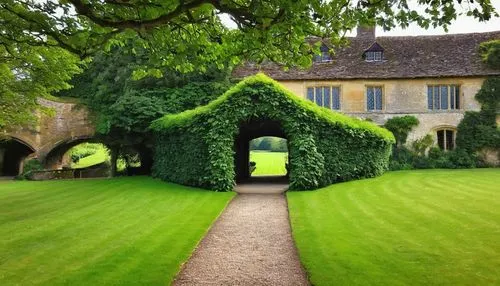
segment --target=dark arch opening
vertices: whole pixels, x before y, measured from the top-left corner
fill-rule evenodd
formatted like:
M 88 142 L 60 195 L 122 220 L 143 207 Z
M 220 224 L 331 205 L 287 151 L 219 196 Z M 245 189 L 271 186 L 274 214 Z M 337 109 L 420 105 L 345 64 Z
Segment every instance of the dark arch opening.
M 140 175 L 150 175 L 153 161 L 153 156 L 151 148 L 144 145 L 136 145 L 132 146 L 128 146 L 120 149 L 119 156 L 119 161 L 122 165 L 121 174 L 129 176 Z
M 287 176 L 265 177 L 257 178 L 251 176 L 250 169 L 250 141 L 256 138 L 267 136 L 277 137 L 287 139 L 286 133 L 284 131 L 281 123 L 275 120 L 267 119 L 258 119 L 255 118 L 241 123 L 238 134 L 235 139 L 234 146 L 235 155 L 234 157 L 235 175 L 236 183 L 239 183 L 253 181 L 288 181 Z
M 0 176 L 16 176 L 20 174 L 22 166 L 22 163 L 27 156 L 35 152 L 33 148 L 24 142 L 18 139 L 14 138 L 7 139 L 9 140 L 0 141 Z
M 122 147 L 110 146 L 95 138 L 77 138 L 67 141 L 61 142 L 50 151 L 45 157 L 43 164 L 47 169 L 76 168 L 103 168 L 109 166 L 115 162 L 114 175 L 150 175 L 152 163 L 153 162 L 151 149 L 143 145 L 137 145 Z M 83 147 L 85 150 L 85 143 L 91 143 L 88 145 L 103 145 L 104 149 L 107 154 L 102 154 L 102 150 L 88 156 L 80 158 L 78 162 L 74 162 L 72 156 L 72 151 L 76 147 Z M 105 157 L 101 163 L 101 157 Z M 95 159 L 99 161 L 94 163 Z M 76 154 L 75 158 L 79 156 Z

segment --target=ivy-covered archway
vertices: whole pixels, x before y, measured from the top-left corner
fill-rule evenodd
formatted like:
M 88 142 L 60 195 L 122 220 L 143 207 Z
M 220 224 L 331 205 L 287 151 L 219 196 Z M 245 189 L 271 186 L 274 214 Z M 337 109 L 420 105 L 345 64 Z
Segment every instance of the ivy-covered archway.
M 258 74 L 245 79 L 215 100 L 206 105 L 174 115 L 167 115 L 153 122 L 151 127 L 156 132 L 155 160 L 153 168 L 153 175 L 168 181 L 182 184 L 207 188 L 219 191 L 232 191 L 235 184 L 235 142 L 240 134 L 240 126 L 253 120 L 266 120 L 279 123 L 288 140 L 289 150 L 289 174 L 290 190 L 310 190 L 337 182 L 380 175 L 386 170 L 394 137 L 390 132 L 371 123 L 328 110 L 296 96 L 272 79 L 262 74 Z
M 238 132 L 234 142 L 234 150 L 235 178 L 237 183 L 243 182 L 247 182 L 251 176 L 250 167 L 250 141 L 253 139 L 265 136 L 279 137 L 287 140 L 287 136 L 283 129 L 282 124 L 278 121 L 273 120 L 263 117 L 265 118 L 251 118 L 240 123 Z

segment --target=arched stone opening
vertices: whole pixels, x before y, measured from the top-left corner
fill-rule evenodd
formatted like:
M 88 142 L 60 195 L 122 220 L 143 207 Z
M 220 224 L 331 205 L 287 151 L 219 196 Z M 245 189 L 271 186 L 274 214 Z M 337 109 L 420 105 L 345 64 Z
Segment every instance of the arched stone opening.
M 8 138 L 10 139 L 0 141 L 0 176 L 17 176 L 22 172 L 23 162 L 26 157 L 35 152 L 35 149 L 25 142 L 19 139 L 15 138 Z
M 250 141 L 256 138 L 267 136 L 279 137 L 287 140 L 287 136 L 280 122 L 266 118 L 261 119 L 253 118 L 241 123 L 239 130 L 234 142 L 234 148 L 235 154 L 234 158 L 235 174 L 236 183 L 246 182 L 251 181 L 252 178 L 250 170 Z M 287 181 L 286 176 L 275 176 L 275 178 L 268 177 L 261 179 L 268 180 L 273 180 Z
M 79 138 L 72 138 L 72 139 L 60 142 L 49 151 L 41 160 L 44 167 L 51 170 L 60 169 L 64 167 L 68 167 L 71 163 L 68 155 L 68 151 L 72 148 L 80 144 L 88 142 L 91 143 L 95 143 L 91 137 L 83 137 Z
M 61 142 L 51 149 L 42 159 L 43 166 L 47 169 L 61 169 L 65 167 L 78 168 L 85 168 L 93 166 L 85 163 L 75 165 L 82 165 L 78 167 L 74 167 L 71 156 L 72 155 L 70 151 L 74 148 L 85 143 L 96 144 L 100 144 L 104 145 L 107 159 L 102 162 L 107 162 L 111 165 L 113 161 L 117 167 L 114 171 L 114 175 L 146 175 L 150 174 L 153 160 L 151 148 L 143 145 L 134 145 L 121 147 L 115 146 L 109 146 L 94 138 L 76 138 L 62 142 Z M 80 158 L 81 162 L 87 160 L 87 158 Z M 102 149 L 98 152 L 101 153 Z
M 150 175 L 153 162 L 153 156 L 151 148 L 144 145 L 134 145 L 132 146 L 127 146 L 119 149 L 118 153 L 119 153 L 118 157 L 120 168 L 121 174 L 130 176 L 137 175 Z

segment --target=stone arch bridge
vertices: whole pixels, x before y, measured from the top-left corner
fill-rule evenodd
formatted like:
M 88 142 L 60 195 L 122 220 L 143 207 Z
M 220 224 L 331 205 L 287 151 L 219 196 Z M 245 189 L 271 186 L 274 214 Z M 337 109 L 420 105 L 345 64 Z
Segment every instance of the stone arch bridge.
M 0 141 L 0 176 L 13 176 L 17 175 L 22 171 L 23 163 L 26 158 L 36 158 L 48 169 L 56 169 L 61 167 L 64 153 L 74 146 L 80 143 L 91 140 L 94 136 L 95 129 L 88 112 L 85 107 L 72 103 L 65 103 L 57 102 L 45 99 L 39 99 L 39 103 L 43 106 L 48 107 L 54 110 L 55 114 L 51 116 L 43 114 L 38 114 L 39 122 L 38 126 L 29 128 L 24 128 L 3 134 L 8 139 L 4 141 Z

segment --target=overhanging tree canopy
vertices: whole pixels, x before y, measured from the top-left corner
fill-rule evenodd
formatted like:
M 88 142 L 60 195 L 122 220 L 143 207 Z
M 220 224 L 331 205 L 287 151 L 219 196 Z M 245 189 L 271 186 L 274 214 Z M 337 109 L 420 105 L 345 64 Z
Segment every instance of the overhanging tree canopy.
M 97 51 L 130 43 L 130 51 L 146 48 L 149 60 L 136 70 L 136 76 L 160 75 L 163 66 L 183 72 L 204 71 L 213 64 L 220 69 L 244 60 L 250 60 L 254 62 L 273 61 L 288 67 L 297 66 L 305 67 L 311 64 L 313 54 L 320 52 L 320 43 L 311 43 L 306 40 L 309 36 L 328 37 L 332 49 L 345 42 L 344 34 L 360 24 L 377 24 L 387 29 L 399 26 L 406 27 L 413 22 L 422 27 L 441 26 L 445 28 L 460 14 L 466 14 L 483 22 L 498 15 L 490 0 L 420 0 L 416 1 L 400 0 L 327 0 L 185 0 L 177 1 L 153 0 L 1 0 L 0 6 L 0 82 L 5 83 L 8 95 L 0 94 L 3 103 L 0 115 L 0 130 L 30 121 L 30 113 L 38 107 L 34 93 L 40 92 L 31 87 L 18 90 L 18 82 L 23 88 L 27 78 L 36 87 L 42 87 L 42 94 L 67 87 L 67 79 L 78 70 L 76 54 L 81 58 L 92 57 Z M 57 57 L 58 67 L 44 70 L 38 69 L 42 61 L 48 62 Z M 221 19 L 221 15 L 228 16 L 236 23 L 237 29 L 228 29 Z M 25 73 L 26 68 L 41 74 L 48 76 L 39 77 Z M 74 54 L 64 53 L 61 48 Z
M 2 0 L 0 4 L 1 15 L 0 22 L 5 29 L 0 35 L 0 43 L 14 41 L 20 38 L 31 45 L 60 46 L 81 56 L 91 55 L 105 44 L 121 44 L 132 39 L 139 47 L 148 47 L 151 57 L 151 63 L 170 66 L 189 71 L 193 69 L 204 68 L 210 63 L 222 63 L 229 57 L 236 62 L 242 58 L 254 61 L 269 60 L 291 66 L 295 65 L 306 66 L 311 63 L 311 52 L 319 53 L 319 46 L 310 46 L 305 39 L 310 36 L 329 37 L 331 43 L 338 44 L 345 33 L 360 24 L 377 24 L 387 29 L 415 23 L 422 27 L 441 26 L 445 28 L 460 14 L 466 14 L 484 22 L 497 14 L 490 0 L 419 0 L 414 2 L 407 0 L 333 0 L 329 1 L 315 0 L 186 0 L 179 1 L 147 0 Z M 221 20 L 220 15 L 230 16 L 238 29 L 228 29 Z
M 393 135 L 387 130 L 379 127 L 372 123 L 349 117 L 318 106 L 296 96 L 275 81 L 262 74 L 246 78 L 217 99 L 206 105 L 174 115 L 167 115 L 153 122 L 151 126 L 156 133 L 155 161 L 153 169 L 153 175 L 169 181 L 187 185 L 203 187 L 221 191 L 230 191 L 234 188 L 236 174 L 235 151 L 238 138 L 248 139 L 252 136 L 243 137 L 242 133 L 252 129 L 252 124 L 273 125 L 270 129 L 288 139 L 290 167 L 289 177 L 291 189 L 301 190 L 318 188 L 336 182 L 380 175 L 386 170 L 392 145 L 395 141 Z

